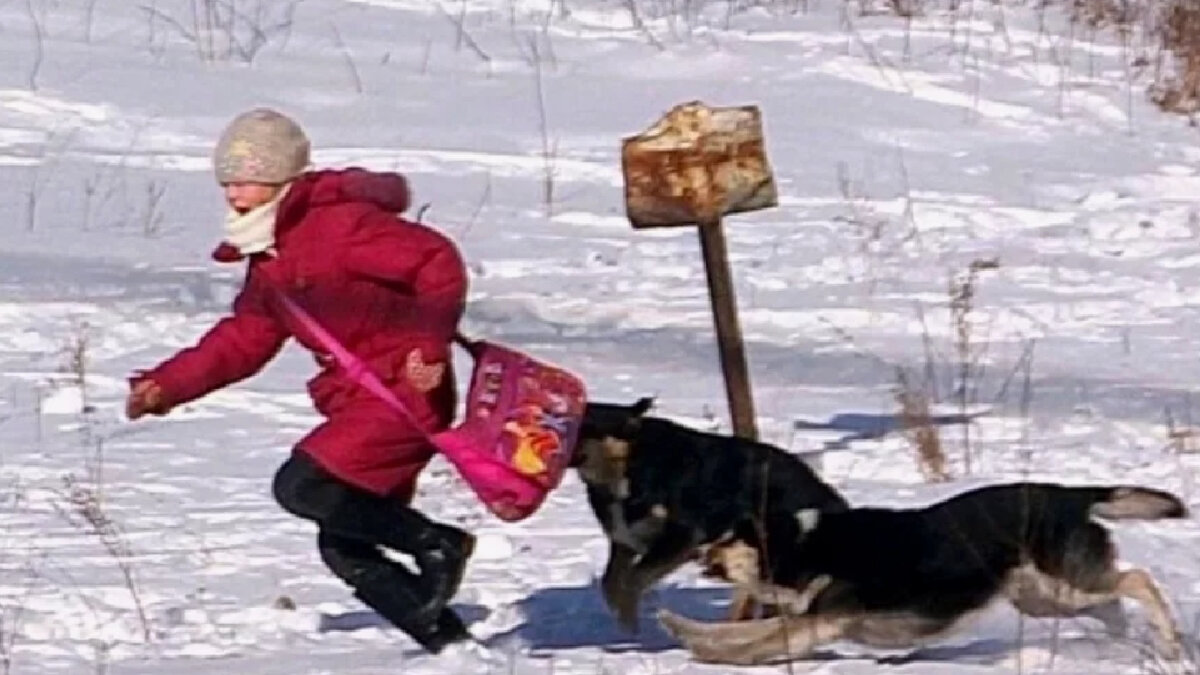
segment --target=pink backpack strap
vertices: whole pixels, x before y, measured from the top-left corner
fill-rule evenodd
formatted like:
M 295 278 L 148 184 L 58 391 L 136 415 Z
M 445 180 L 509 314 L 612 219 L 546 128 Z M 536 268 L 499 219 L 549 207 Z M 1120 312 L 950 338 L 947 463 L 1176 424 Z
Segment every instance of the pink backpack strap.
M 460 332 L 456 332 L 453 337 L 453 341 L 465 350 L 476 360 L 478 360 L 482 351 L 485 347 L 484 342 L 477 340 L 473 340 L 466 337 Z
M 278 294 L 285 308 L 319 341 L 339 363 L 348 377 L 373 393 L 429 440 L 430 435 L 411 412 L 391 390 L 387 388 L 365 363 L 346 348 L 307 312 L 285 293 L 279 292 Z

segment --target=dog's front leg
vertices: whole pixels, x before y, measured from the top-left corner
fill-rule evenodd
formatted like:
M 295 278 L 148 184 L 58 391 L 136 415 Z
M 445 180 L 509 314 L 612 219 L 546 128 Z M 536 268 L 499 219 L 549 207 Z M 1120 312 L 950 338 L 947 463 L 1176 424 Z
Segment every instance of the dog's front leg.
M 612 611 L 617 612 L 619 607 L 622 590 L 630 584 L 631 575 L 637 555 L 636 551 L 632 548 L 616 541 L 610 541 L 608 560 L 601 581 L 601 587 L 604 601 Z
M 631 632 L 636 633 L 638 629 L 638 610 L 640 599 L 646 590 L 690 559 L 700 539 L 699 534 L 692 528 L 682 524 L 672 522 L 665 525 L 644 555 L 637 559 L 611 604 L 616 612 L 619 623 Z

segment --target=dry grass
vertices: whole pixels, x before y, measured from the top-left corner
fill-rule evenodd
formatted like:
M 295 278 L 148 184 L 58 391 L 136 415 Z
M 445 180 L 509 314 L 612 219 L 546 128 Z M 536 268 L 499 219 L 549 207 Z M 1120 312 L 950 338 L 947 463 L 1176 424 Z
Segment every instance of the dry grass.
M 1165 410 L 1166 435 L 1169 447 L 1177 454 L 1188 454 L 1197 452 L 1200 448 L 1197 441 L 1200 436 L 1200 432 L 1193 423 L 1190 413 L 1190 400 L 1188 405 L 1184 410 L 1185 414 L 1183 420 L 1177 420 L 1174 412 L 1169 406 Z
M 1071 0 L 1067 4 L 1070 18 L 1091 28 L 1115 28 L 1119 30 L 1128 30 L 1146 17 L 1149 8 L 1146 2 L 1131 2 L 1127 0 Z
M 955 339 L 956 368 L 958 372 L 956 391 L 960 412 L 964 420 L 962 425 L 963 435 L 964 470 L 969 475 L 972 471 L 972 451 L 971 426 L 967 419 L 968 408 L 977 402 L 978 387 L 982 374 L 978 366 L 983 355 L 975 335 L 973 317 L 979 276 L 981 272 L 999 269 L 998 259 L 977 259 L 970 263 L 965 272 L 952 276 L 949 282 L 948 293 L 952 327 Z
M 1151 89 L 1151 98 L 1162 110 L 1192 116 L 1200 107 L 1200 0 L 1169 0 L 1155 28 L 1162 52 L 1170 55 L 1170 68 L 1168 74 L 1162 75 Z
M 88 476 L 82 479 L 74 475 L 68 475 L 63 478 L 66 508 L 59 507 L 60 514 L 75 527 L 97 538 L 101 545 L 118 567 L 136 610 L 145 642 L 152 643 L 153 635 L 134 570 L 133 560 L 134 554 L 122 528 L 108 513 L 104 505 L 100 480 L 101 470 L 94 465 L 89 467 Z
M 918 467 L 923 477 L 929 482 L 944 482 L 951 478 L 947 458 L 943 450 L 938 430 L 932 419 L 928 394 L 922 389 L 913 385 L 912 380 L 904 368 L 896 367 L 896 387 L 894 396 L 899 408 L 897 416 L 902 431 L 914 450 Z
M 88 354 L 91 342 L 91 332 L 88 324 L 84 322 L 75 325 L 69 338 L 62 348 L 63 362 L 58 370 L 68 377 L 72 385 L 78 388 L 81 408 L 80 412 L 85 414 L 93 412 L 88 395 L 89 358 Z

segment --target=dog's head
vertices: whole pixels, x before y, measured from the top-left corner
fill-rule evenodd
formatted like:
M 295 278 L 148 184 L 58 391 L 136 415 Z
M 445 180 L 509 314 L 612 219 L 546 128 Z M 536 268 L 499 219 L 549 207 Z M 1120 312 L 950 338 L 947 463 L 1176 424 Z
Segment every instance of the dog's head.
M 644 397 L 631 404 L 623 404 L 592 402 L 587 403 L 580 429 L 578 440 L 570 465 L 577 467 L 583 465 L 587 460 L 590 452 L 606 442 L 620 441 L 629 444 L 635 440 L 640 430 L 643 417 L 653 406 L 653 398 Z
M 624 481 L 627 462 L 641 428 L 642 419 L 653 405 L 653 398 L 644 397 L 631 404 L 621 404 L 589 402 L 586 407 L 577 442 L 572 454 L 570 466 L 578 469 L 583 480 L 590 485 L 603 486 L 614 489 Z
M 592 402 L 587 403 L 580 429 L 580 438 L 594 440 L 608 437 L 631 440 L 638 434 L 642 420 L 648 411 L 653 407 L 654 399 L 650 397 L 644 397 L 631 404 L 623 404 Z
M 724 581 L 738 585 L 749 585 L 758 580 L 761 575 L 759 560 L 759 553 L 756 547 L 743 539 L 729 534 L 714 543 L 702 547 L 698 556 L 703 576 Z

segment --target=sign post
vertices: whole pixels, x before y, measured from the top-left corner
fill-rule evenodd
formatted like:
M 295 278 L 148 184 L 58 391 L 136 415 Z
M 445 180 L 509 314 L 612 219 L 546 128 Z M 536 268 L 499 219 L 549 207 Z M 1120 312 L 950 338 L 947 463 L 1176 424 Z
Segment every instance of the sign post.
M 699 234 L 727 399 L 736 436 L 755 439 L 758 433 L 745 350 L 739 322 L 722 221 L 722 216 L 774 207 L 779 203 L 775 183 L 765 152 L 760 113 L 756 107 L 711 108 L 696 100 L 676 106 L 646 131 L 622 140 L 622 158 L 627 216 L 635 229 L 662 227 L 696 226 Z

